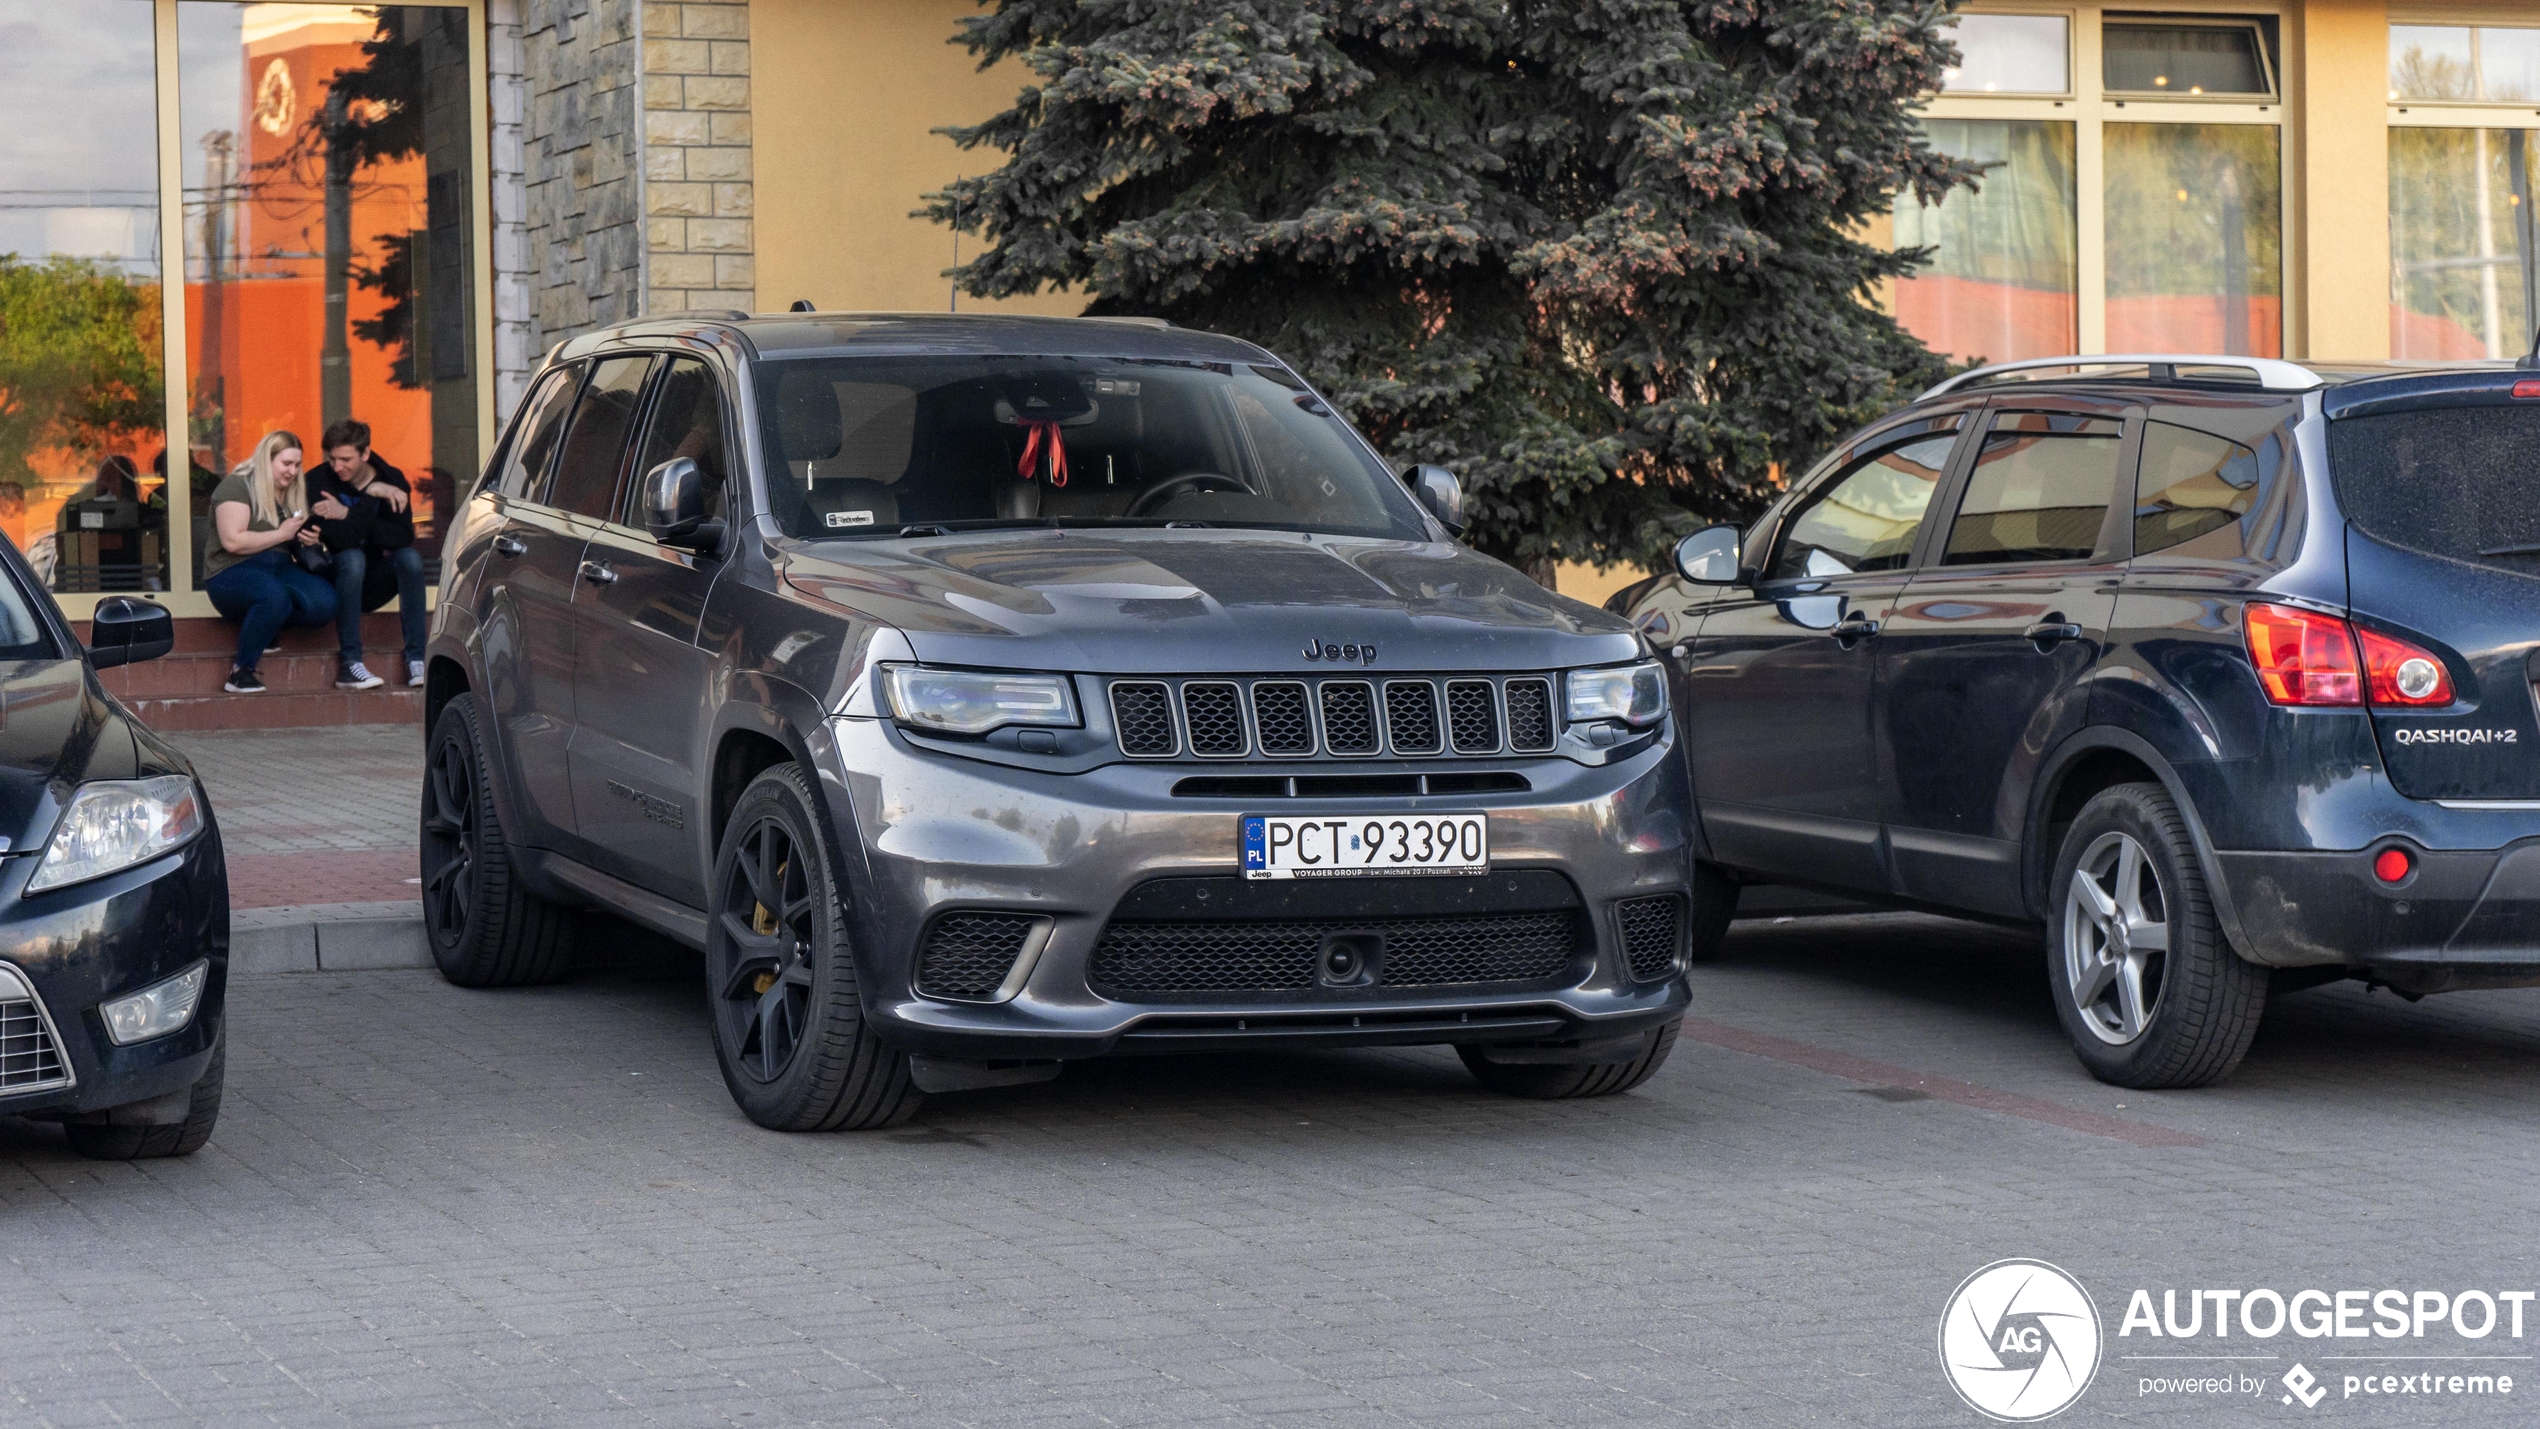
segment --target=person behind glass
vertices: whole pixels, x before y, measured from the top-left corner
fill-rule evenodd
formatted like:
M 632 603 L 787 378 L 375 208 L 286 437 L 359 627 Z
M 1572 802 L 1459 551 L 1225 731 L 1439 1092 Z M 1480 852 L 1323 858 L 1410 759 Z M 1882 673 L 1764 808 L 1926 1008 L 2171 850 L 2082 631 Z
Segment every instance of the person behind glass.
M 363 664 L 362 614 L 383 606 L 392 596 L 398 599 L 407 685 L 422 686 L 427 625 L 422 557 L 415 544 L 411 486 L 404 473 L 371 450 L 371 428 L 360 420 L 346 419 L 331 424 L 321 437 L 325 464 L 312 475 L 313 512 L 319 520 L 324 545 L 333 555 L 339 647 L 337 689 L 374 689 L 384 682 Z
M 308 498 L 301 439 L 285 430 L 262 437 L 250 457 L 221 481 L 211 497 L 215 540 L 205 559 L 206 592 L 221 615 L 240 624 L 237 654 L 225 689 L 233 693 L 261 693 L 267 688 L 258 675 L 258 663 L 285 626 L 322 626 L 334 618 L 336 602 L 333 585 L 303 569 L 294 556 L 295 547 L 318 545 L 319 533 L 308 526 Z

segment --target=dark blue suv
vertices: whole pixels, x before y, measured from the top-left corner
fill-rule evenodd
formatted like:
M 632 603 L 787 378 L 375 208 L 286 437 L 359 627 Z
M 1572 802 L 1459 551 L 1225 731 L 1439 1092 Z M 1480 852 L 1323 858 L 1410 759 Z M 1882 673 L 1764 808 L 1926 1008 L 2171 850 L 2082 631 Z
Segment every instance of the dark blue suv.
M 2405 995 L 2540 982 L 2540 369 L 2502 366 L 2328 368 L 2258 359 L 2155 356 L 2016 362 L 1963 374 L 1845 441 L 1746 531 L 1714 526 L 1681 543 L 1677 571 L 1615 601 L 1670 656 L 1701 822 L 1696 943 L 1716 942 L 1745 883 L 1795 885 L 1880 903 L 2045 925 L 2057 1007 L 2081 1059 L 2096 1077 L 2133 1088 L 2205 1085 L 2229 1074 L 2248 1048 L 2270 991 L 2363 977 Z

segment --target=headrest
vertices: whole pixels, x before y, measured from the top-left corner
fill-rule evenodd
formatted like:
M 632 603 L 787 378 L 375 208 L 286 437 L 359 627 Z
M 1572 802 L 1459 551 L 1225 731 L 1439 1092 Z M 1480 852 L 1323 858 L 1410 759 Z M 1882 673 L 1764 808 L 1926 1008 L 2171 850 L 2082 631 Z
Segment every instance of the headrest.
M 780 374 L 775 395 L 779 439 L 783 447 L 782 458 L 790 464 L 836 456 L 842 434 L 836 389 L 825 373 L 815 369 L 794 368 Z

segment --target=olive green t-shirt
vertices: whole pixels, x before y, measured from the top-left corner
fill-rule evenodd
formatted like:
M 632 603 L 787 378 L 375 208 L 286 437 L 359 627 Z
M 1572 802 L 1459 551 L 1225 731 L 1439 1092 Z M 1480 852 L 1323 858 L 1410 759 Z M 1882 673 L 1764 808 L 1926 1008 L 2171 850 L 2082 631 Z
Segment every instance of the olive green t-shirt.
M 248 558 L 230 551 L 221 543 L 218 532 L 218 507 L 229 502 L 247 507 L 249 514 L 248 532 L 269 532 L 278 528 L 275 520 L 259 518 L 255 513 L 247 474 L 234 472 L 221 480 L 214 490 L 211 500 L 214 516 L 204 558 L 205 578 L 209 578 Z

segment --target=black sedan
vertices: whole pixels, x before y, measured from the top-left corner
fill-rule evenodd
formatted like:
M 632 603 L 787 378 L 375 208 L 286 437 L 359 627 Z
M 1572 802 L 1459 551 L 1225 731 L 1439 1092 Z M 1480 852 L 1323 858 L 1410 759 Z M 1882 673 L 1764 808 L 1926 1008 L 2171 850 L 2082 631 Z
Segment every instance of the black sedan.
M 74 1148 L 103 1160 L 188 1155 L 208 1140 L 221 1104 L 229 910 L 223 850 L 207 800 L 187 761 L 105 692 L 94 670 L 166 654 L 174 642 L 169 612 L 146 601 L 118 596 L 99 603 L 87 649 L 13 547 L 0 538 L 0 1114 L 61 1122 Z

